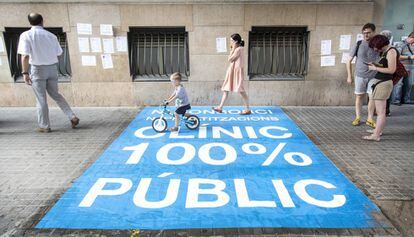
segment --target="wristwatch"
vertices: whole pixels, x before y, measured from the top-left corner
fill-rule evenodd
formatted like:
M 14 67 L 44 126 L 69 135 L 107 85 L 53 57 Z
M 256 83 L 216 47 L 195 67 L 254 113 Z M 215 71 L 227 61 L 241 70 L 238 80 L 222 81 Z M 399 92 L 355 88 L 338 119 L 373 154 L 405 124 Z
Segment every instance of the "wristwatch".
M 29 75 L 29 73 L 27 72 L 22 72 L 22 75 Z

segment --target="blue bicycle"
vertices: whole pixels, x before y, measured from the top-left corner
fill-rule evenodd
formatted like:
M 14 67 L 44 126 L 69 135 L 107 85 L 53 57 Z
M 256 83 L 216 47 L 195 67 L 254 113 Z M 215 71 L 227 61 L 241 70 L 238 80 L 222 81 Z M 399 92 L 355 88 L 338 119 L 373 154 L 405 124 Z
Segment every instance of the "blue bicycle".
M 152 121 L 152 127 L 156 132 L 161 133 L 165 131 L 167 129 L 168 125 L 167 120 L 164 118 L 169 117 L 174 118 L 174 113 L 171 112 L 167 107 L 168 103 L 164 101 L 160 106 L 161 116 L 156 118 Z M 194 130 L 198 128 L 200 124 L 200 122 L 199 118 L 195 115 L 190 115 L 187 117 L 183 115 L 182 116 L 181 123 L 185 122 L 184 123 L 187 128 L 191 130 Z

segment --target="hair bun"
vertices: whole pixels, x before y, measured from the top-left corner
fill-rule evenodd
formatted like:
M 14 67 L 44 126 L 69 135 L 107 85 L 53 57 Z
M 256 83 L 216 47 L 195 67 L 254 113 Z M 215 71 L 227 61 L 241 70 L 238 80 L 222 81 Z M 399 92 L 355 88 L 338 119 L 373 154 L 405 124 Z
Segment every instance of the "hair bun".
M 243 39 L 242 39 L 240 43 L 240 46 L 244 47 L 245 43 Z

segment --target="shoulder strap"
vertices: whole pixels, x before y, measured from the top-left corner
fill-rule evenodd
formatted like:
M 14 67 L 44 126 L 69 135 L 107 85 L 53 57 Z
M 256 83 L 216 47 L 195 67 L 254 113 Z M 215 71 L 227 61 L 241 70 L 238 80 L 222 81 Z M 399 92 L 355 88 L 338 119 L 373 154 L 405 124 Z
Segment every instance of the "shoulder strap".
M 407 47 L 411 54 L 412 55 L 414 55 L 414 54 L 411 49 L 409 44 L 406 43 L 406 47 Z
M 357 41 L 357 43 L 355 53 L 353 56 L 353 57 L 357 57 L 359 48 L 362 42 L 362 40 L 361 40 Z
M 384 53 L 384 57 L 386 57 L 387 53 L 392 49 L 394 49 L 395 50 L 397 54 L 397 59 L 399 56 L 399 52 L 395 47 L 391 47 L 385 52 Z

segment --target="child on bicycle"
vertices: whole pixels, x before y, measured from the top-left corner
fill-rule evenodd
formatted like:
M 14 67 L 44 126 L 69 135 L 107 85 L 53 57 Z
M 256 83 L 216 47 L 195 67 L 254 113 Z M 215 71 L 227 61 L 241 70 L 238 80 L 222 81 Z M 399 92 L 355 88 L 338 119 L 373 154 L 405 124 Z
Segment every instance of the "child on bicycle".
M 177 108 L 174 114 L 175 116 L 175 126 L 169 129 L 172 132 L 178 131 L 180 120 L 180 115 L 184 115 L 187 119 L 190 114 L 186 113 L 187 110 L 191 109 L 191 107 L 189 101 L 188 96 L 185 89 L 181 83 L 182 78 L 180 72 L 175 72 L 177 73 L 172 74 L 170 78 L 170 80 L 174 86 L 175 88 L 174 92 L 172 94 L 166 101 L 167 104 L 173 101 L 174 99 L 176 103 L 175 103 Z

